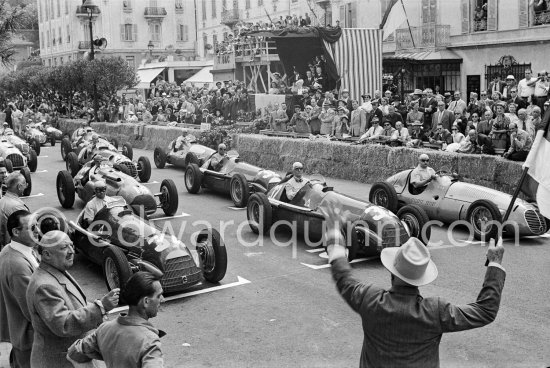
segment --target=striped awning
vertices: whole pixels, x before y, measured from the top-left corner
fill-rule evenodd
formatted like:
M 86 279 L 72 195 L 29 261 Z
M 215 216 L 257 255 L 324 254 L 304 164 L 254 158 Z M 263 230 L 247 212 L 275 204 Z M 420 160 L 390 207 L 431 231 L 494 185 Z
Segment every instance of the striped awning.
M 343 29 L 342 34 L 339 40 L 332 45 L 324 41 L 326 50 L 332 51 L 333 60 L 340 76 L 341 88 L 349 90 L 351 98 L 360 100 L 360 96 L 365 93 L 373 94 L 375 90 L 380 90 L 382 86 L 382 30 L 378 29 L 362 29 L 355 28 L 351 29 Z
M 440 61 L 444 62 L 449 61 L 455 61 L 461 63 L 463 59 L 451 50 L 444 49 L 439 51 L 431 50 L 426 50 L 415 52 L 400 52 L 393 55 L 383 57 L 386 59 L 399 59 L 421 61 Z

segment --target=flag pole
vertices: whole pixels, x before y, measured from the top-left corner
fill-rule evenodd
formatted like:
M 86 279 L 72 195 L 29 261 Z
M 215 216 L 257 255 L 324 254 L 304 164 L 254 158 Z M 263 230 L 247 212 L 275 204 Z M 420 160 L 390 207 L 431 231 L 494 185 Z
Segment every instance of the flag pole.
M 512 198 L 504 216 L 501 223 L 505 223 L 508 219 L 511 213 L 522 186 L 526 178 L 528 173 L 529 167 L 524 167 L 520 178 L 518 184 L 513 193 Z M 489 261 L 487 258 L 485 265 L 486 266 L 488 266 Z
M 411 28 L 406 11 L 404 5 L 403 0 L 400 0 L 402 6 L 406 19 L 409 31 L 411 37 L 412 45 L 413 43 L 413 48 L 416 48 L 415 44 L 414 39 Z

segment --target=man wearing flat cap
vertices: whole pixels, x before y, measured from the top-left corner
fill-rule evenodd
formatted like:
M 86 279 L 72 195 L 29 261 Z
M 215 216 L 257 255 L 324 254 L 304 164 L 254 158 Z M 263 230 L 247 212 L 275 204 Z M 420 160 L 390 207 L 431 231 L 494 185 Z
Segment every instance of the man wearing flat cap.
M 86 297 L 78 283 L 67 271 L 73 265 L 74 257 L 73 243 L 66 233 L 54 229 L 43 236 L 38 246 L 38 252 L 41 256 L 41 263 L 31 278 L 25 295 L 34 332 L 34 336 L 31 357 L 31 367 L 36 368 L 72 368 L 72 364 L 65 358 L 68 350 L 72 343 L 102 323 L 106 313 L 115 307 L 119 300 L 119 288 L 114 289 L 101 298 L 91 303 L 87 302 Z
M 348 221 L 347 214 L 337 213 L 334 206 L 329 205 L 322 208 L 327 230 L 325 236 L 331 271 L 339 293 L 353 310 L 361 315 L 364 337 L 359 367 L 382 367 L 435 368 L 440 366 L 439 357 L 439 346 L 443 333 L 461 331 L 482 327 L 494 321 L 497 315 L 505 279 L 505 269 L 501 266 L 504 250 L 501 239 L 497 244 L 491 239 L 486 255 L 489 261 L 482 288 L 475 302 L 463 305 L 455 305 L 440 297 L 421 297 L 419 287 L 431 283 L 437 278 L 438 270 L 431 258 L 428 248 L 416 238 L 410 238 L 404 245 L 384 248 L 380 257 L 383 265 L 390 272 L 392 286 L 389 290 L 355 279 L 347 259 L 343 226 Z
M 94 182 L 93 184 L 95 196 L 87 203 L 82 213 L 80 223 L 86 228 L 93 222 L 96 214 L 110 202 L 116 200 L 111 197 L 106 195 L 107 187 L 107 183 L 101 179 Z

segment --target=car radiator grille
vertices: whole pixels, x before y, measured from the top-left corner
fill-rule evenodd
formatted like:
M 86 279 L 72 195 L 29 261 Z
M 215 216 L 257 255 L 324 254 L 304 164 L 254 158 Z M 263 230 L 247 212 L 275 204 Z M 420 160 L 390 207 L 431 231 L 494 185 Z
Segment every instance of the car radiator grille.
M 18 169 L 24 167 L 24 160 L 22 156 L 15 153 L 7 156 L 6 158 L 10 160 L 14 169 Z
M 138 174 L 136 167 L 133 162 L 125 161 L 121 162 L 118 164 L 127 168 L 127 172 L 129 173 L 129 176 L 131 176 L 135 178 L 139 175 Z
M 547 231 L 546 224 L 544 217 L 537 211 L 533 210 L 527 210 L 524 215 L 526 221 L 532 233 L 536 235 L 544 234 Z
M 164 275 L 161 281 L 162 287 L 166 293 L 173 292 L 186 289 L 202 280 L 202 270 L 196 266 L 191 256 L 182 256 L 166 260 Z
M 407 232 L 401 223 L 398 228 L 393 226 L 385 226 L 383 230 L 382 237 L 382 248 L 393 247 L 397 247 L 402 245 L 408 240 L 409 236 Z M 396 237 L 399 236 L 399 238 Z

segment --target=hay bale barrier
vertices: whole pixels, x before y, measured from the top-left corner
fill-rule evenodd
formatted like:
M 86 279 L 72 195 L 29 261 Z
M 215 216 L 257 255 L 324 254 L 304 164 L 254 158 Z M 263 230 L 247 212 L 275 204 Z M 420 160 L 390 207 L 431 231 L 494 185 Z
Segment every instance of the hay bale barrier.
M 430 166 L 437 170 L 446 167 L 453 170 L 462 176 L 464 181 L 496 189 L 512 194 L 521 175 L 522 163 L 510 161 L 497 156 L 460 154 L 429 150 L 406 148 L 402 147 L 394 148 L 378 145 L 353 145 L 341 142 L 317 141 L 249 134 L 235 134 L 232 138 L 232 147 L 238 151 L 243 161 L 268 169 L 279 170 L 285 172 L 290 170 L 293 162 L 299 161 L 305 164 L 307 173 L 318 173 L 324 176 L 368 183 L 386 180 L 390 176 L 400 171 L 415 167 L 419 154 L 426 153 L 430 155 Z M 116 138 L 120 143 L 129 142 L 136 148 L 153 150 L 157 146 L 166 148 L 169 142 L 178 137 L 184 129 L 199 138 L 201 134 L 200 130 L 153 125 L 145 126 L 144 140 L 135 140 L 135 124 L 127 123 L 91 123 L 92 127 L 100 134 L 108 138 Z M 58 128 L 69 135 L 79 127 L 83 120 L 60 119 Z

